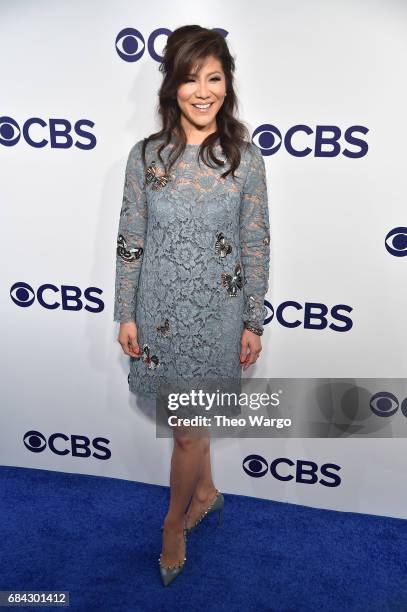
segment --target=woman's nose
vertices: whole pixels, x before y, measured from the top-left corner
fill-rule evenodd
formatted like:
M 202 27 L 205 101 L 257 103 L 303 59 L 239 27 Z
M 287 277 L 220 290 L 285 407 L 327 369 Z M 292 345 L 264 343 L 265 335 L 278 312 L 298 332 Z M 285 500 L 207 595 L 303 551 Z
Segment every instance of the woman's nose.
M 208 97 L 209 91 L 208 92 L 208 87 L 206 83 L 199 83 L 198 86 L 197 91 L 197 95 L 203 98 L 204 98 Z

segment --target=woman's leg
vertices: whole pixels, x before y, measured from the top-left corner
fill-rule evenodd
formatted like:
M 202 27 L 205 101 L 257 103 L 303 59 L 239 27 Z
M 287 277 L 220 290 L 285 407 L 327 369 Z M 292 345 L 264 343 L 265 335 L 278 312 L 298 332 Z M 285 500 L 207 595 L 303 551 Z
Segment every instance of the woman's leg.
M 183 532 L 185 517 L 185 511 L 196 487 L 197 482 L 202 472 L 204 456 L 205 439 L 201 437 L 193 437 L 182 436 L 177 433 L 173 437 L 174 443 L 171 461 L 170 484 L 170 502 L 168 511 L 164 521 L 162 554 L 161 561 L 164 565 L 174 565 L 182 561 L 185 555 Z
M 211 470 L 210 441 L 209 437 L 202 438 L 204 446 L 203 450 L 204 454 L 202 471 L 196 485 L 186 517 L 186 527 L 191 528 L 201 515 L 208 507 L 211 502 L 214 498 L 216 493 L 216 489 L 213 480 Z

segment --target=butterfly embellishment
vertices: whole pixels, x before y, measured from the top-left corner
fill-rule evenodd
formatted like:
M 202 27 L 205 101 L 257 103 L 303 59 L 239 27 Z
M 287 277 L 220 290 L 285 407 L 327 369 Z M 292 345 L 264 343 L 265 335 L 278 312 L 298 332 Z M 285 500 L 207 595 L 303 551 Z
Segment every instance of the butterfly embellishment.
M 222 234 L 221 232 L 217 234 L 217 239 L 215 245 L 215 250 L 216 254 L 223 258 L 228 254 L 232 252 L 232 248 L 231 244 L 227 243 L 223 233 Z
M 119 233 L 117 241 L 117 255 L 121 257 L 124 261 L 129 262 L 140 259 L 142 255 L 143 251 L 143 247 L 128 248 L 128 246 L 125 237 Z
M 255 299 L 253 295 L 248 296 L 247 309 L 249 319 L 251 318 L 256 319 L 258 314 L 259 316 L 262 312 L 263 320 L 267 317 L 267 307 L 263 304 L 259 304 Z
M 237 295 L 238 290 L 241 290 L 245 282 L 246 282 L 243 278 L 241 265 L 238 261 L 235 265 L 233 274 L 229 274 L 224 272 L 221 273 L 221 277 L 222 285 L 226 287 L 229 296 L 234 297 Z
M 145 176 L 147 184 L 152 184 L 152 189 L 157 190 L 167 185 L 167 183 L 170 179 L 169 175 L 163 174 L 159 175 L 156 166 L 156 162 L 153 160 L 148 168 L 146 169 Z
M 159 365 L 159 358 L 155 355 L 150 355 L 150 349 L 148 345 L 144 344 L 142 351 L 141 357 L 143 362 L 146 363 L 148 369 L 156 369 Z
M 165 319 L 165 321 L 163 325 L 158 325 L 156 326 L 156 330 L 164 336 L 166 337 L 170 335 L 169 323 L 168 319 Z
M 249 312 L 252 313 L 256 307 L 256 304 L 255 299 L 253 295 L 250 295 L 248 299 L 248 302 L 247 307 Z

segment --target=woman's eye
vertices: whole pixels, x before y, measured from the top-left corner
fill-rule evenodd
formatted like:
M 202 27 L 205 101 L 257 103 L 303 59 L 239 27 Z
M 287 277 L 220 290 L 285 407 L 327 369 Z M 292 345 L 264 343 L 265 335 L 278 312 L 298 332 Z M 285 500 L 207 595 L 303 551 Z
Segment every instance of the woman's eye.
M 214 77 L 209 80 L 213 81 L 219 81 L 222 79 L 219 77 Z M 193 79 L 186 79 L 185 82 L 187 83 L 195 80 Z

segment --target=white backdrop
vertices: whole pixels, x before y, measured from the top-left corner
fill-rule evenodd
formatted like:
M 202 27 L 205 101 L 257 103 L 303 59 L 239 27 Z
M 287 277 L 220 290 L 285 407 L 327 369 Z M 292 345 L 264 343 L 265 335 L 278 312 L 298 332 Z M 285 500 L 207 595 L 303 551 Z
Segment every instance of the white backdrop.
M 171 440 L 156 438 L 152 404 L 142 404 L 127 389 L 128 360 L 117 342 L 118 324 L 113 322 L 115 247 L 127 155 L 134 142 L 159 128 L 155 112 L 161 77 L 148 40 L 159 55 L 165 45 L 165 33 L 153 38 L 157 30 L 192 23 L 224 29 L 237 63 L 236 83 L 241 115 L 253 133 L 261 126 L 275 126 L 284 140 L 272 155 L 266 155 L 271 229 L 271 269 L 268 299 L 274 310 L 288 301 L 298 302 L 300 310 L 284 309 L 285 321 L 301 321 L 298 327 L 288 327 L 274 317 L 265 327 L 261 360 L 244 375 L 259 377 L 406 377 L 407 300 L 405 244 L 400 237 L 395 254 L 385 249 L 385 237 L 392 229 L 407 226 L 405 152 L 407 5 L 404 1 L 257 1 L 254 5 L 238 0 L 198 3 L 156 1 L 153 6 L 140 1 L 27 1 L 1 2 L 1 57 L 2 71 L 0 137 L 2 221 L 2 394 L 0 464 L 107 476 L 168 485 Z M 217 439 L 213 444 L 213 467 L 216 485 L 223 491 L 319 507 L 407 518 L 405 439 Z M 292 480 L 284 482 L 270 476 L 252 479 L 242 468 L 242 461 L 250 454 L 259 454 L 269 463 L 280 457 L 290 459 L 295 467 L 282 466 L 280 472 L 294 474 L 299 460 L 340 465 L 340 485 L 331 487 Z M 128 27 L 140 31 L 146 48 L 137 61 L 125 61 L 115 40 Z M 340 131 L 337 150 L 329 156 L 318 155 L 318 126 L 332 126 Z M 311 330 L 304 325 L 304 310 L 311 301 L 327 306 L 327 328 Z M 352 328 L 342 332 L 331 329 L 331 310 L 338 304 L 349 306 Z M 344 135 L 357 125 L 362 148 Z M 291 128 L 300 124 L 307 129 L 284 141 Z M 70 134 L 53 139 L 53 120 L 57 120 L 57 130 Z M 89 446 L 78 446 L 78 436 L 88 438 Z M 308 147 L 305 157 L 294 154 Z M 399 411 L 392 419 L 406 419 Z M 261 146 L 269 148 L 264 134 Z M 129 32 L 124 47 L 129 52 Z

